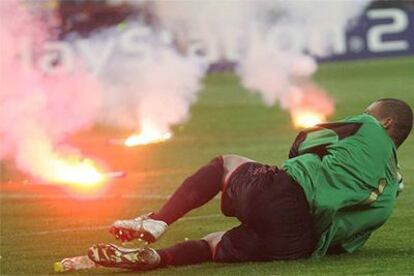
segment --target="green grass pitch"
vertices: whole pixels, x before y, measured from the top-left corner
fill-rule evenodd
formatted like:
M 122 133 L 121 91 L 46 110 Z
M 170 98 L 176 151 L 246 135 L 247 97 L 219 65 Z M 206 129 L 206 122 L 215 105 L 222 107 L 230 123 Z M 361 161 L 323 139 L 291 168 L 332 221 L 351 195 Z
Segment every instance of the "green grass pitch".
M 237 153 L 269 164 L 280 164 L 284 161 L 296 131 L 292 128 L 288 114 L 277 107 L 269 108 L 264 106 L 258 95 L 253 95 L 241 88 L 235 74 L 209 74 L 199 100 L 192 108 L 190 121 L 175 128 L 175 137 L 166 143 L 131 149 L 104 144 L 107 138 L 128 133 L 100 127 L 72 138 L 86 152 L 103 158 L 115 169 L 126 168 L 129 174 L 126 179 L 111 184 L 112 191 L 108 197 L 93 199 L 56 198 L 65 192 L 54 188 L 37 190 L 29 184 L 21 185 L 22 189 L 8 189 L 9 183 L 0 184 L 1 220 L 0 275 L 6 275 L 43 275 L 54 274 L 52 267 L 54 262 L 65 257 L 82 255 L 93 242 L 114 242 L 105 227 L 118 218 L 129 218 L 159 208 L 164 200 L 153 197 L 133 197 L 138 194 L 165 196 L 171 193 L 187 175 L 215 156 L 224 153 Z M 414 134 L 398 151 L 406 186 L 398 201 L 391 219 L 371 237 L 363 249 L 353 255 L 329 256 L 319 260 L 304 260 L 289 262 L 226 264 L 211 263 L 175 268 L 167 268 L 148 273 L 148 275 L 366 275 L 374 274 L 391 275 L 406 275 L 414 273 L 414 157 Z M 414 58 L 401 58 L 385 60 L 322 64 L 316 76 L 316 82 L 328 90 L 338 105 L 333 120 L 349 115 L 361 113 L 370 102 L 381 97 L 398 97 L 414 106 Z M 236 225 L 236 220 L 220 216 L 219 200 L 215 199 L 205 206 L 188 214 L 189 219 L 178 221 L 155 245 L 158 249 L 186 239 L 198 239 L 210 232 L 224 230 Z M 73 275 L 131 275 L 131 272 L 102 268 L 91 271 L 74 272 Z M 9 173 L 7 178 L 20 179 L 13 171 L 12 164 L 2 164 Z M 39 198 L 23 197 L 37 193 Z

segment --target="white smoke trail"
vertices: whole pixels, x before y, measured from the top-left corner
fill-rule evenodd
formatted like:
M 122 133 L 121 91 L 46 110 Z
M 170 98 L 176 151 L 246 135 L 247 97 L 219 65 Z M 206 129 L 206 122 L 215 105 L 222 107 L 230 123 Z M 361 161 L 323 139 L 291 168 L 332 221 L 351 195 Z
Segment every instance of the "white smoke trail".
M 325 56 L 330 54 L 337 41 L 333 38 L 338 31 L 343 32 L 347 27 L 349 21 L 357 16 L 369 2 L 368 0 L 318 1 L 265 1 L 156 1 L 156 11 L 163 25 L 174 32 L 187 46 L 190 54 L 195 50 L 205 48 L 209 50 L 207 59 L 216 61 L 224 55 L 229 60 L 235 60 L 238 64 L 237 72 L 241 79 L 242 84 L 247 88 L 260 94 L 267 105 L 273 105 L 278 102 L 284 109 L 288 109 L 293 115 L 300 109 L 320 113 L 325 116 L 331 114 L 335 108 L 333 102 L 323 90 L 312 83 L 311 78 L 317 69 L 317 63 L 311 54 L 318 56 Z M 193 40 L 204 46 L 194 46 Z
M 333 101 L 326 96 L 322 89 L 312 83 L 311 78 L 317 69 L 317 62 L 310 54 L 317 56 L 327 56 L 332 53 L 332 43 L 336 42 L 330 37 L 335 31 L 344 32 L 349 21 L 360 14 L 369 1 L 286 1 L 282 2 L 266 2 L 264 6 L 259 9 L 258 15 L 262 15 L 252 27 L 253 31 L 246 48 L 245 56 L 241 59 L 238 72 L 245 87 L 260 93 L 267 104 L 272 105 L 278 101 L 284 109 L 289 109 L 293 116 L 301 110 L 312 111 L 325 115 L 332 114 L 334 107 Z
M 332 47 L 325 38 L 334 30 L 346 28 L 348 20 L 357 15 L 368 1 L 312 1 L 312 3 L 300 1 L 129 1 L 129 3 L 154 12 L 162 25 L 151 28 L 137 22 L 128 22 L 123 25 L 128 27 L 120 31 L 118 27 L 108 28 L 97 32 L 85 39 L 73 38 L 69 40 L 88 63 L 94 65 L 90 69 L 97 74 L 105 88 L 103 92 L 104 98 L 100 121 L 121 127 L 145 129 L 156 129 L 161 133 L 169 131 L 172 125 L 184 122 L 189 116 L 189 108 L 196 99 L 206 67 L 211 61 L 217 61 L 223 58 L 235 61 L 239 64 L 237 71 L 245 87 L 260 94 L 267 105 L 278 103 L 293 114 L 299 109 L 311 109 L 324 115 L 330 115 L 334 108 L 333 101 L 311 81 L 311 77 L 317 69 L 317 64 L 314 58 L 304 51 L 317 55 L 328 55 Z M 202 62 L 198 53 L 206 52 Z
M 48 37 L 45 27 L 28 12 L 27 7 L 19 1 L 0 1 L 0 14 L 1 22 L 0 26 L 1 48 L 0 71 L 1 80 L 0 91 L 0 158 L 13 157 L 19 169 L 29 173 L 33 176 L 43 180 L 62 182 L 62 174 L 71 174 L 83 170 L 83 165 L 80 166 L 76 149 L 70 149 L 71 155 L 70 159 L 56 148 L 57 143 L 73 132 L 89 126 L 93 123 L 99 107 L 99 84 L 81 69 L 77 73 L 69 74 L 57 70 L 54 75 L 47 75 L 32 67 L 23 66 L 20 45 L 29 38 L 32 42 L 37 56 L 41 53 L 44 43 Z M 79 167 L 74 171 L 69 171 L 74 165 Z
M 189 108 L 196 99 L 197 93 L 201 87 L 201 81 L 206 69 L 195 58 L 182 55 L 174 47 L 167 33 L 158 32 L 137 22 L 124 23 L 125 28 L 120 31 L 118 27 L 108 28 L 97 32 L 85 39 L 80 39 L 75 36 L 69 40 L 78 50 L 82 50 L 82 45 L 88 45 L 92 52 L 99 53 L 107 51 L 110 55 L 102 65 L 94 70 L 103 87 L 103 104 L 99 118 L 101 122 L 119 127 L 139 130 L 143 131 L 147 128 L 155 129 L 161 133 L 170 131 L 171 126 L 185 121 L 189 116 Z M 89 60 L 89 64 L 98 64 L 99 56 L 93 56 L 83 57 Z
M 75 73 L 56 72 L 52 75 L 47 75 L 32 67 L 24 68 L 21 63 L 20 48 L 23 38 L 30 37 L 35 48 L 35 57 L 42 53 L 42 48 L 48 37 L 47 32 L 25 9 L 19 1 L 0 1 L 1 68 L 0 107 L 0 157 L 14 156 L 19 168 L 41 178 L 56 180 L 56 176 L 52 171 L 60 171 L 66 166 L 65 158 L 55 144 L 71 132 L 92 125 L 100 109 L 100 120 L 120 127 L 156 129 L 160 132 L 169 131 L 172 125 L 184 122 L 189 116 L 189 108 L 195 101 L 207 63 L 224 58 L 238 62 L 238 73 L 244 86 L 259 93 L 267 105 L 278 103 L 293 114 L 303 110 L 317 111 L 327 115 L 333 112 L 333 101 L 310 80 L 317 69 L 317 64 L 311 54 L 322 56 L 329 54 L 335 46 L 326 39 L 333 31 L 345 29 L 349 21 L 361 11 L 368 1 L 263 1 L 154 1 L 154 11 L 160 19 L 161 24 L 170 34 L 158 28 L 145 27 L 138 22 L 128 22 L 122 36 L 116 27 L 103 30 L 85 39 L 71 38 L 70 42 L 95 76 L 89 74 L 75 62 Z M 134 5 L 146 5 L 148 1 L 130 1 Z M 203 63 L 199 59 L 199 52 L 207 52 Z M 103 96 L 102 107 L 99 102 L 101 92 Z

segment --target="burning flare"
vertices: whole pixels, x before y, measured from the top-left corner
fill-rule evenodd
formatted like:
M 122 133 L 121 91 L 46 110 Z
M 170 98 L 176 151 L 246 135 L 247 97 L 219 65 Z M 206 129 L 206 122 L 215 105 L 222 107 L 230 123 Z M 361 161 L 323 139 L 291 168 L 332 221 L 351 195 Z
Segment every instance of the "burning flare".
M 296 112 L 292 112 L 292 117 L 293 123 L 295 128 L 309 128 L 314 126 L 318 124 L 326 122 L 326 117 L 324 114 L 313 111 L 298 111 Z
M 335 109 L 335 106 L 333 101 L 327 94 L 323 89 L 314 84 L 310 83 L 306 83 L 296 87 L 292 92 L 292 99 L 291 104 L 289 108 L 293 123 L 295 128 L 308 128 L 327 121 L 328 116 L 332 115 Z
M 162 131 L 153 125 L 149 123 L 144 123 L 141 132 L 137 134 L 134 134 L 129 137 L 125 140 L 124 145 L 128 147 L 132 147 L 137 146 L 163 142 L 171 138 L 172 137 L 172 133 L 167 131 L 167 132 Z
M 67 160 L 58 159 L 52 161 L 52 166 L 51 171 L 54 173 L 49 181 L 65 184 L 73 184 L 77 186 L 88 187 L 94 187 L 104 182 L 106 179 L 105 175 L 99 171 L 93 161 L 89 159 L 85 159 L 76 162 L 72 162 Z

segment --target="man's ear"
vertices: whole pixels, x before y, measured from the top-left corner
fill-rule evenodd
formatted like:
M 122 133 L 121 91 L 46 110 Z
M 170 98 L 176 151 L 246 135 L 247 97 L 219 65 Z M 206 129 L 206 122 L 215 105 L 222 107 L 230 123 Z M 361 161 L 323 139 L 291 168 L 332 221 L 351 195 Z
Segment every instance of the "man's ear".
M 390 117 L 388 117 L 383 119 L 382 118 L 381 123 L 385 129 L 389 129 L 392 125 L 394 122 L 392 118 Z

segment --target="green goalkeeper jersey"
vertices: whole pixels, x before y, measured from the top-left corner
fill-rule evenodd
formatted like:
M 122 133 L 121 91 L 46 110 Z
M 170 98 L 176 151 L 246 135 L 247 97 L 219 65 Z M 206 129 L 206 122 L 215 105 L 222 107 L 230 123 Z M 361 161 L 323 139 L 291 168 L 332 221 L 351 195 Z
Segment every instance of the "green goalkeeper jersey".
M 339 248 L 348 252 L 353 252 L 362 246 L 367 240 L 372 232 L 380 227 L 390 217 L 398 191 L 400 176 L 397 169 L 398 165 L 395 145 L 381 124 L 373 117 L 367 114 L 357 115 L 334 123 L 321 124 L 313 128 L 302 131 L 297 137 L 289 154 L 290 158 L 282 166 L 292 178 L 302 186 L 309 204 L 314 219 L 317 234 L 320 238 L 316 249 L 313 255 L 317 257 L 325 255 L 330 249 Z

